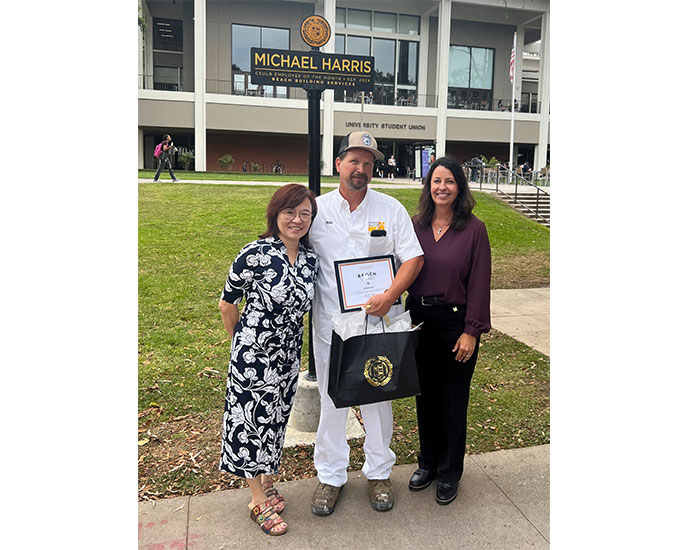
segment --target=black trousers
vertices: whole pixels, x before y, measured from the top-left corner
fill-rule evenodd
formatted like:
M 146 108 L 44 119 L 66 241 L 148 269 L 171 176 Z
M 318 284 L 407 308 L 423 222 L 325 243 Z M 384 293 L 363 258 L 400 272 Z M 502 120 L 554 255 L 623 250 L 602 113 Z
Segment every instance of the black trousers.
M 479 338 L 471 358 L 466 363 L 455 361 L 456 352 L 452 351 L 459 337 L 464 331 L 465 307 L 447 305 L 425 306 L 410 296 L 405 304 L 414 324 L 424 323 L 420 330 L 416 355 L 421 393 L 416 398 L 420 450 L 418 458 L 419 467 L 435 473 L 439 481 L 450 482 L 459 481 L 463 473 L 470 385 L 478 354 Z
M 172 169 L 170 160 L 168 155 L 162 154 L 159 160 L 159 164 L 154 180 L 156 181 L 158 180 L 162 170 L 165 168 L 168 170 L 172 180 L 176 179 L 175 175 Z

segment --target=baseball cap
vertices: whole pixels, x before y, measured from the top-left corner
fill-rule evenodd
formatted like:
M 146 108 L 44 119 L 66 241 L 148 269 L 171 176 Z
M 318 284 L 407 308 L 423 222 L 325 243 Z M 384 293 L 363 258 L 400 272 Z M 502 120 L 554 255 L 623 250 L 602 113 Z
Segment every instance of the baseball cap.
M 366 131 L 356 131 L 350 133 L 342 139 L 337 156 L 339 156 L 346 151 L 356 148 L 366 150 L 372 153 L 376 159 L 383 159 L 385 155 L 377 149 L 377 143 L 374 137 Z

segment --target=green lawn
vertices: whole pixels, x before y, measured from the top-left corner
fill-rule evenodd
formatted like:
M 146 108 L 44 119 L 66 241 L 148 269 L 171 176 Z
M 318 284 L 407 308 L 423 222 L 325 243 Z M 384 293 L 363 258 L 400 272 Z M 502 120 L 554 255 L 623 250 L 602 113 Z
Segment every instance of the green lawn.
M 216 473 L 220 442 L 216 430 L 222 416 L 229 349 L 217 304 L 230 265 L 238 250 L 265 229 L 265 208 L 275 188 L 251 186 L 172 184 L 139 184 L 139 379 L 140 481 L 158 490 L 153 495 L 168 496 L 209 490 L 216 483 L 226 487 Z M 549 442 L 549 358 L 493 330 L 483 338 L 471 396 L 468 439 L 470 453 Z M 549 230 L 529 220 L 487 194 L 475 193 L 477 203 L 475 214 L 486 223 L 492 247 L 493 261 L 493 288 L 510 288 L 548 285 L 549 277 Z M 413 399 L 394 402 L 396 420 L 393 447 L 401 463 L 414 462 L 417 440 Z M 165 456 L 175 452 L 190 454 L 199 443 L 195 437 L 206 437 L 207 469 L 179 468 L 163 476 Z M 399 199 L 412 214 L 417 203 L 420 190 L 397 189 L 385 192 Z M 284 455 L 304 464 L 310 460 L 310 449 L 294 449 Z M 165 439 L 161 434 L 174 432 L 175 423 L 192 422 L 185 430 Z M 362 459 L 362 449 L 354 445 L 352 452 L 352 468 Z M 304 465 L 290 466 L 297 476 Z

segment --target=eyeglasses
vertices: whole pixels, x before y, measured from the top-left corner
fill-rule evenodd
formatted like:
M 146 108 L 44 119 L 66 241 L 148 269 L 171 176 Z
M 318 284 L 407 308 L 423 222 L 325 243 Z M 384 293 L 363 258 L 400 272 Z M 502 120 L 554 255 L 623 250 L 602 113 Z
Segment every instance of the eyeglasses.
M 297 215 L 296 211 L 289 209 L 285 209 L 281 211 L 281 212 L 287 221 L 293 220 Z M 298 217 L 303 221 L 309 221 L 312 217 L 311 212 L 303 211 L 298 214 Z

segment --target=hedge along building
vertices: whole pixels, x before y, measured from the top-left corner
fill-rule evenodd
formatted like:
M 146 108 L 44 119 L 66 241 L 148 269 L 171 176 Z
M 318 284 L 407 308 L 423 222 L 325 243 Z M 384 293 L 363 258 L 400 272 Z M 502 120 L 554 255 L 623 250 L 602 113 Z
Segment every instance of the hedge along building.
M 219 171 L 218 158 L 230 154 L 235 160 L 232 170 L 253 169 L 268 172 L 279 162 L 285 172 L 307 173 L 307 101 L 304 89 L 277 85 L 258 85 L 251 81 L 250 51 L 252 47 L 304 51 L 311 50 L 299 34 L 302 21 L 313 13 L 327 18 L 333 34 L 322 52 L 375 57 L 375 89 L 369 93 L 335 90 L 324 90 L 321 108 L 323 174 L 332 174 L 337 145 L 342 136 L 361 127 L 370 131 L 387 157 L 394 154 L 402 175 L 418 173 L 419 147 L 432 147 L 436 156 L 448 154 L 461 161 L 480 155 L 509 160 L 512 87 L 509 74 L 513 35 L 518 33 L 515 58 L 516 102 L 513 158 L 539 169 L 549 162 L 549 0 L 415 0 L 411 1 L 353 0 L 232 1 L 228 0 L 140 0 L 139 67 L 139 168 L 153 168 L 153 149 L 164 133 L 170 133 L 180 150 L 195 153 L 195 171 Z

